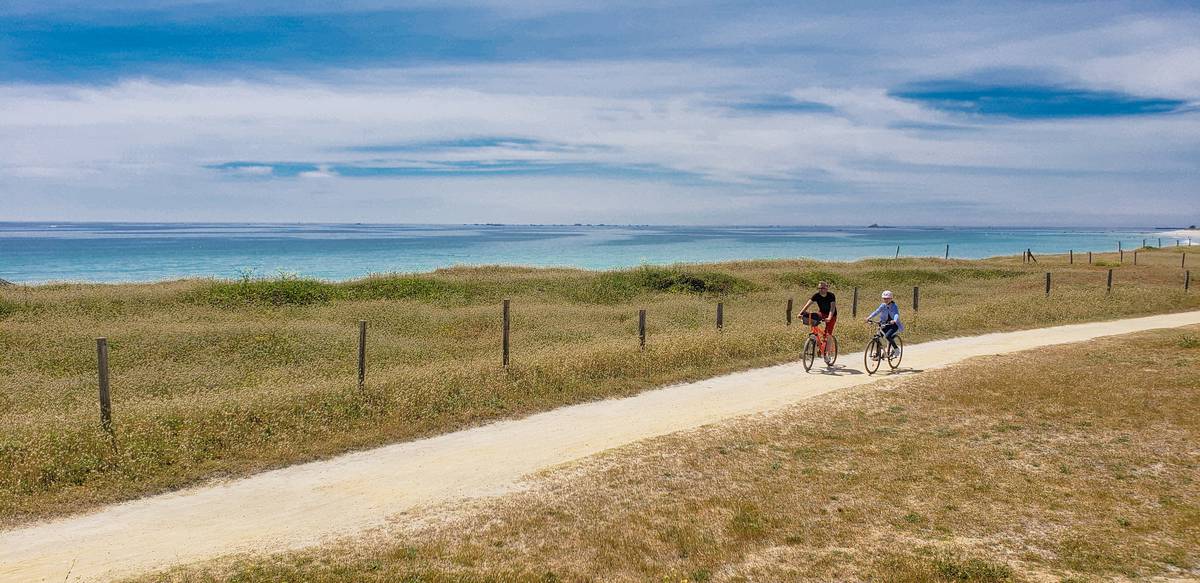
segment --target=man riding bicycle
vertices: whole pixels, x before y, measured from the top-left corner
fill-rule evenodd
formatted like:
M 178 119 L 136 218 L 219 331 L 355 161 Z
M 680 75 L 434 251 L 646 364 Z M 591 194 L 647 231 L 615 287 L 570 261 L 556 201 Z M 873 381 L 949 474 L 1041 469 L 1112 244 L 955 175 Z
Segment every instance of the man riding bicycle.
M 835 294 L 829 291 L 829 286 L 827 282 L 821 281 L 818 285 L 818 290 L 802 308 L 800 312 L 805 313 L 810 306 L 815 302 L 818 307 L 819 315 L 820 319 L 825 321 L 824 334 L 827 338 L 832 335 L 837 318 L 837 310 Z
M 883 301 L 877 309 L 867 316 L 866 321 L 869 323 L 874 316 L 879 315 L 880 317 L 881 328 L 887 339 L 890 347 L 889 355 L 897 349 L 895 337 L 899 332 L 903 330 L 903 325 L 900 321 L 898 307 L 893 300 L 893 293 L 889 290 L 884 290 L 880 296 Z

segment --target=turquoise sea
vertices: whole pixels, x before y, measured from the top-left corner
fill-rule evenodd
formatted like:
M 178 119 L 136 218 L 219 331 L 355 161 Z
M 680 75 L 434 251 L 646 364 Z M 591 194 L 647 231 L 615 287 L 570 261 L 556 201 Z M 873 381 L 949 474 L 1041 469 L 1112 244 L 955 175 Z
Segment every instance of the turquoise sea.
M 283 273 L 338 281 L 382 272 L 416 272 L 457 265 L 493 264 L 603 268 L 683 262 L 705 262 L 740 259 L 805 258 L 836 260 L 895 256 L 897 244 L 903 256 L 942 256 L 948 243 L 952 257 L 971 258 L 1017 254 L 1030 247 L 1036 254 L 1075 251 L 1115 251 L 1119 240 L 1128 250 L 1142 244 L 1143 238 L 1156 245 L 1160 232 L 1153 228 L 1099 229 L 1043 228 L 933 228 L 794 227 L 546 225 L 212 224 L 180 223 L 0 223 L 0 278 L 19 283 L 150 281 L 189 277 L 235 278 L 247 273 L 264 278 Z M 1175 245 L 1174 238 L 1164 238 L 1163 245 Z

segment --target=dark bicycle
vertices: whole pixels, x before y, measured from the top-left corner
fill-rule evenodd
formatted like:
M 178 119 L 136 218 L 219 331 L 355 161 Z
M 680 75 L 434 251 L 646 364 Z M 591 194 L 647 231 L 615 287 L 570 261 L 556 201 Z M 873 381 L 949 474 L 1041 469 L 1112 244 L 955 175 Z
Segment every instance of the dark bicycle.
M 878 369 L 881 361 L 886 360 L 892 370 L 898 369 L 903 355 L 903 342 L 899 334 L 893 338 L 897 346 L 894 350 L 889 346 L 883 328 L 883 323 L 872 320 L 867 321 L 876 325 L 876 332 L 868 342 L 864 351 L 864 366 L 869 374 L 874 374 Z

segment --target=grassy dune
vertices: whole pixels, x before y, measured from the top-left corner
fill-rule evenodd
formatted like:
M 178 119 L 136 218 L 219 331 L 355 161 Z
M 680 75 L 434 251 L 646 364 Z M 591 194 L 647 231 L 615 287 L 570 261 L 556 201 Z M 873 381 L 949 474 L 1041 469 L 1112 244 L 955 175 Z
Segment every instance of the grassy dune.
M 977 359 L 954 367 L 829 394 L 769 415 L 749 417 L 628 446 L 545 474 L 527 491 L 458 510 L 439 509 L 409 517 L 407 530 L 305 552 L 178 570 L 144 580 L 185 582 L 368 581 L 705 581 L 1074 582 L 1143 579 L 1178 581 L 1200 578 L 1200 464 L 1194 446 L 1200 438 L 1200 326 Z
M 183 281 L 136 285 L 0 286 L 0 524 L 9 524 L 172 489 L 207 478 L 242 474 L 373 445 L 418 437 L 593 399 L 630 394 L 658 385 L 795 359 L 804 336 L 800 326 L 784 327 L 784 301 L 795 296 L 798 309 L 819 279 L 831 280 L 848 317 L 851 286 L 862 287 L 861 315 L 875 306 L 879 289 L 894 288 L 909 325 L 909 341 L 1200 308 L 1200 293 L 1183 294 L 1178 250 L 1164 248 L 1117 267 L 1115 292 L 1104 294 L 1104 263 L 1117 264 L 1115 255 L 1096 256 L 1097 265 L 1066 265 L 1066 257 L 1040 257 L 1040 265 L 1024 265 L 1019 258 L 972 261 L 909 259 L 853 262 L 761 261 L 606 272 L 485 267 L 442 270 L 431 274 L 383 276 L 342 283 L 284 279 L 260 281 Z M 100 429 L 97 417 L 94 340 L 99 335 L 110 339 L 115 431 L 113 440 Z M 500 299 L 513 299 L 513 365 L 507 372 L 499 366 Z M 356 390 L 356 321 L 370 321 L 368 382 L 365 391 Z M 867 331 L 844 316 L 838 330 L 846 352 L 858 351 Z M 649 350 L 637 351 L 638 308 L 649 310 Z M 725 301 L 725 330 L 718 334 L 713 324 L 716 301 Z M 1042 292 L 1044 270 L 1053 270 L 1055 291 L 1048 300 Z M 921 285 L 921 313 L 911 313 L 911 286 Z

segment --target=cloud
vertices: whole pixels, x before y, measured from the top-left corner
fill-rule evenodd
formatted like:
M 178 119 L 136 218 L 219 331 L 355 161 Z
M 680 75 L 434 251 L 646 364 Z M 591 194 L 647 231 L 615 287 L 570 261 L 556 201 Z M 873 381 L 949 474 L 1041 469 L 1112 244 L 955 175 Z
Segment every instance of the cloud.
M 1195 159 L 1200 158 L 1200 59 L 1196 11 L 1167 6 L 1135 9 L 1117 4 L 1012 6 L 971 3 L 842 8 L 709 5 L 689 8 L 641 3 L 595 5 L 571 2 L 411 4 L 401 11 L 369 0 L 350 5 L 131 1 L 109 12 L 79 4 L 71 13 L 44 10 L 29 2 L 4 24 L 15 33 L 0 44 L 0 151 L 0 205 L 7 218 L 299 220 L 478 222 L 809 222 L 859 222 L 864 209 L 886 199 L 898 222 L 1026 222 L 1031 207 L 1053 220 L 1103 206 L 1090 217 L 1168 216 L 1195 211 Z

